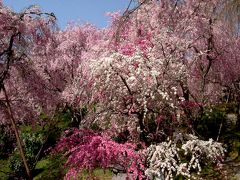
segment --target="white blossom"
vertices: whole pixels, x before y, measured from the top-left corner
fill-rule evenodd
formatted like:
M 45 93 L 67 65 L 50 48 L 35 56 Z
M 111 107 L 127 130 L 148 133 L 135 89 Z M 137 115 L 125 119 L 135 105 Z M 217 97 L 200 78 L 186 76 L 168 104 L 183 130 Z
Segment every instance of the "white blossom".
M 217 157 L 224 157 L 224 150 L 221 143 L 215 142 L 211 139 L 208 141 L 199 140 L 196 136 L 190 135 L 183 136 L 182 134 L 178 134 L 174 136 L 174 141 L 169 140 L 168 142 L 163 142 L 157 145 L 153 145 L 149 146 L 145 152 L 147 156 L 148 167 L 144 173 L 151 179 L 168 180 L 173 179 L 173 177 L 177 175 L 181 175 L 185 177 L 194 179 L 195 177 L 192 176 L 191 173 L 193 171 L 201 172 L 201 168 L 200 163 L 204 163 L 205 161 L 209 161 L 215 163 L 221 163 L 221 160 Z M 183 162 L 179 155 L 180 151 L 184 151 L 186 156 L 190 154 L 191 158 L 189 162 Z M 181 147 L 177 149 L 177 144 L 179 145 L 181 142 Z

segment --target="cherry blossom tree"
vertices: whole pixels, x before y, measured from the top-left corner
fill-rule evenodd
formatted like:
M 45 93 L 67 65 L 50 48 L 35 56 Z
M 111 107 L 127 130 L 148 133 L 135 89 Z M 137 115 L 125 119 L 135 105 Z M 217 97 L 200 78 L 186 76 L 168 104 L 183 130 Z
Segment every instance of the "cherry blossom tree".
M 67 164 L 73 169 L 68 173 L 69 177 L 75 176 L 77 172 L 85 168 L 92 169 L 99 166 L 105 168 L 111 167 L 113 162 L 117 164 L 126 163 L 123 167 L 124 171 L 133 173 L 135 177 L 144 175 L 133 162 L 138 162 L 140 157 L 133 144 L 141 144 L 141 148 L 146 148 L 153 143 L 160 143 L 170 138 L 174 138 L 174 134 L 184 131 L 194 134 L 199 117 L 203 116 L 205 109 L 223 102 L 223 91 L 226 89 L 233 94 L 232 99 L 238 106 L 240 120 L 239 89 L 240 78 L 239 73 L 239 37 L 235 35 L 219 16 L 223 6 L 224 1 L 210 0 L 188 0 L 184 1 L 154 0 L 139 1 L 133 9 L 128 8 L 123 14 L 117 13 L 108 13 L 112 18 L 110 25 L 104 29 L 99 29 L 89 24 L 84 25 L 74 24 L 69 25 L 65 30 L 59 30 L 55 24 L 55 18 L 53 14 L 43 13 L 38 7 L 33 6 L 20 13 L 16 13 L 0 4 L 0 11 L 0 71 L 0 112 L 1 124 L 11 124 L 14 128 L 23 159 L 24 153 L 18 133 L 17 125 L 21 123 L 29 123 L 38 121 L 41 113 L 52 115 L 59 107 L 70 108 L 81 130 L 74 130 L 73 135 L 61 139 L 57 147 L 66 152 L 69 158 Z M 118 137 L 121 132 L 126 132 L 126 137 L 127 144 L 118 144 L 108 137 Z M 90 128 L 95 124 L 105 133 L 99 134 L 88 131 L 83 131 L 82 128 Z M 31 179 L 31 175 L 25 159 L 26 171 Z M 82 109 L 86 109 L 87 113 L 82 114 Z M 164 147 L 164 142 L 158 146 Z M 124 156 L 125 151 L 128 155 Z M 64 149 L 67 144 L 68 148 Z
M 32 88 L 33 82 L 29 79 L 40 80 L 33 69 L 28 55 L 30 54 L 32 44 L 37 44 L 42 47 L 48 37 L 48 33 L 52 31 L 49 24 L 53 24 L 55 17 L 49 14 L 44 14 L 37 7 L 33 6 L 20 13 L 16 13 L 5 7 L 1 3 L 0 8 L 0 19 L 1 23 L 0 27 L 1 31 L 1 40 L 0 47 L 1 51 L 0 56 L 0 66 L 1 70 L 0 79 L 0 95 L 1 105 L 0 109 L 1 113 L 1 123 L 7 124 L 11 124 L 15 134 L 19 151 L 25 167 L 28 178 L 32 180 L 31 170 L 30 170 L 24 154 L 23 146 L 18 131 L 17 122 L 21 122 L 24 117 L 23 113 L 28 115 L 28 108 L 35 108 L 31 103 L 30 92 L 33 93 Z M 25 101 L 25 105 L 21 104 Z M 31 76 L 27 75 L 31 74 Z M 23 118 L 19 117 L 23 116 Z
M 196 35 L 198 32 L 198 23 L 203 23 L 207 24 L 207 20 L 200 17 L 206 12 L 202 10 L 206 4 L 200 4 L 202 8 L 193 14 L 194 2 L 190 1 L 183 5 L 177 5 L 165 2 L 150 1 L 143 4 L 131 14 L 122 22 L 123 17 L 117 14 L 110 14 L 113 18 L 112 23 L 107 33 L 111 36 L 108 47 L 99 44 L 99 49 L 105 48 L 105 52 L 100 54 L 96 57 L 91 57 L 86 63 L 90 86 L 91 92 L 91 103 L 96 108 L 97 112 L 90 113 L 89 117 L 84 120 L 87 123 L 99 122 L 105 124 L 120 124 L 132 128 L 131 132 L 141 132 L 140 139 L 147 141 L 147 136 L 151 130 L 149 128 L 147 124 L 152 123 L 159 126 L 161 121 L 161 123 L 169 121 L 166 125 L 172 124 L 177 115 L 177 110 L 181 101 L 190 101 L 190 89 L 188 83 L 188 77 L 196 65 L 201 60 L 193 60 L 200 57 L 199 51 L 194 50 L 195 44 L 205 40 L 202 38 L 198 39 L 200 35 Z M 201 104 L 205 96 L 196 97 L 200 93 L 195 91 L 192 95 L 196 104 Z M 169 127 L 167 134 L 158 128 L 153 129 L 158 133 L 168 136 L 171 132 L 173 127 Z M 205 91 L 205 84 L 202 91 Z M 77 87 L 82 88 L 79 84 Z M 198 22 L 199 19 L 203 21 Z M 196 18 L 190 18 L 191 16 Z
M 122 144 L 117 143 L 112 140 L 108 137 L 104 135 L 87 130 L 71 129 L 65 132 L 65 136 L 61 138 L 57 145 L 54 149 L 55 153 L 61 151 L 59 152 L 64 152 L 68 159 L 67 158 L 66 166 L 70 167 L 70 168 L 64 179 L 78 178 L 78 172 L 81 172 L 83 170 L 87 170 L 91 171 L 98 167 L 106 169 L 109 168 L 114 169 L 121 172 L 127 172 L 129 177 L 135 179 L 144 179 L 144 171 L 143 158 L 135 149 L 135 145 L 130 143 Z
M 53 29 L 54 17 L 49 14 L 44 14 L 38 8 L 34 6 L 27 9 L 21 13 L 15 13 L 3 6 L 1 7 L 2 15 L 1 13 L 2 23 L 1 27 L 2 31 L 2 37 L 1 49 L 3 50 L 1 54 L 1 71 L 2 69 L 1 83 L 4 83 L 6 89 L 10 100 L 15 110 L 16 115 L 20 121 L 25 119 L 28 110 L 31 118 L 31 112 L 38 111 L 38 101 L 45 99 L 45 103 L 50 103 L 50 99 L 57 99 L 55 98 L 46 98 L 46 94 L 49 94 L 47 82 L 38 71 L 38 67 L 32 58 L 32 53 L 34 53 L 33 45 L 39 51 L 45 47 L 46 42 L 49 41 Z M 4 119 L 3 117 L 1 122 L 2 124 Z
M 184 111 L 184 116 L 180 119 L 185 121 L 193 132 L 193 128 L 196 115 L 187 107 L 192 106 L 197 110 L 197 116 L 202 116 L 205 107 L 216 104 L 221 103 L 222 91 L 224 86 L 221 83 L 229 81 L 222 79 L 220 84 L 213 79 L 217 77 L 226 77 L 230 74 L 225 71 L 221 71 L 221 75 L 216 73 L 220 73 L 216 67 L 226 68 L 220 64 L 231 56 L 228 51 L 223 51 L 228 43 L 224 39 L 223 33 L 232 42 L 233 40 L 228 33 L 228 30 L 217 16 L 219 6 L 217 1 L 198 1 L 191 0 L 184 2 L 178 1 L 174 2 L 162 1 L 145 1 L 138 7 L 132 11 L 122 16 L 115 13 L 111 14 L 113 20 L 108 33 L 113 36 L 110 41 L 110 45 L 106 51 L 93 60 L 89 60 L 89 69 L 87 73 L 92 73 L 91 87 L 92 102 L 98 111 L 93 113 L 86 120 L 87 123 L 99 122 L 105 124 L 117 124 L 126 125 L 142 133 L 141 138 L 146 139 L 143 134 L 148 131 L 147 122 L 155 121 L 155 128 L 160 119 L 170 119 L 171 124 L 180 115 L 179 111 Z M 236 69 L 239 60 L 232 58 L 228 61 L 229 67 L 231 61 Z M 234 75 L 235 70 L 228 68 Z M 238 74 L 231 76 L 238 79 Z

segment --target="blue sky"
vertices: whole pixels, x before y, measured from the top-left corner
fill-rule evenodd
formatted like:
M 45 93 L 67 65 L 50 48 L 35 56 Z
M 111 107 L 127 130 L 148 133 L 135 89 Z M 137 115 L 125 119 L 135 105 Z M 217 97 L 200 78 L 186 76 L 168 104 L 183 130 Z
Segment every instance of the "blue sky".
M 20 11 L 25 8 L 31 5 L 35 4 L 40 5 L 44 12 L 53 12 L 57 17 L 60 28 L 64 29 L 69 22 L 74 21 L 86 22 L 91 23 L 99 27 L 106 27 L 110 19 L 104 15 L 107 12 L 111 12 L 115 11 L 120 10 L 124 11 L 127 7 L 130 0 L 3 0 L 4 4 L 9 7 L 16 11 Z

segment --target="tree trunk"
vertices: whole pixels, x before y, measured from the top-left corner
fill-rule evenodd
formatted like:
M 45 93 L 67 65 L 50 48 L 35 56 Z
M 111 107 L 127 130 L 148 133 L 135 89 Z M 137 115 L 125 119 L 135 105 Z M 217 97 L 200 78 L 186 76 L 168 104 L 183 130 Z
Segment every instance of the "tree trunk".
M 236 128 L 239 132 L 240 130 L 240 101 L 239 103 L 240 98 L 238 98 L 237 111 L 237 117 Z
M 20 154 L 21 157 L 23 161 L 26 172 L 29 180 L 32 180 L 33 179 L 31 173 L 31 172 L 28 165 L 24 152 L 23 147 L 19 134 L 16 124 L 13 114 L 9 100 L 6 90 L 4 85 L 2 83 L 2 88 L 4 93 L 5 99 L 6 100 L 7 110 L 10 118 L 11 124 L 13 128 L 16 138 L 18 147 Z

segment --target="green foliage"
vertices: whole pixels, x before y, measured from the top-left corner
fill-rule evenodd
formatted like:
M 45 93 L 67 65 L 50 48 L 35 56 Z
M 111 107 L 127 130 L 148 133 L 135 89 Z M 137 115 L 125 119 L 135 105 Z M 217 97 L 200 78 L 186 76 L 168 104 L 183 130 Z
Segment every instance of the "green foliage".
M 72 119 L 71 121 L 72 117 L 72 112 L 68 109 L 66 110 L 61 110 L 58 112 L 56 114 L 54 118 L 54 119 L 51 120 L 56 122 L 55 123 L 56 128 L 58 128 L 62 130 L 64 130 L 68 127 L 70 126 Z
M 25 170 L 24 165 L 20 156 L 19 153 L 15 152 L 9 159 L 10 165 L 9 163 L 9 167 L 14 174 L 14 176 L 19 178 L 20 179 L 26 179 L 27 175 Z
M 23 132 L 21 135 L 23 142 L 25 146 L 25 154 L 27 158 L 28 156 L 28 159 L 34 159 L 37 154 L 39 151 L 44 142 L 44 137 L 43 133 L 39 132 Z
M 28 162 L 28 164 L 31 170 L 33 170 L 35 167 L 36 161 L 37 159 L 36 158 L 38 154 L 40 149 L 44 142 L 44 135 L 42 131 L 33 131 L 31 127 L 29 126 L 25 126 L 20 129 L 22 129 L 21 138 L 23 142 L 24 145 L 25 155 Z M 24 179 L 26 176 L 24 165 L 22 161 L 21 157 L 18 150 L 16 149 L 10 158 L 10 169 L 14 172 L 17 177 L 22 178 Z
M 13 151 L 14 147 L 14 140 L 13 136 L 11 136 L 9 132 L 7 132 L 6 128 L 4 126 L 0 126 L 0 158 L 2 159 L 7 158 L 9 154 Z
M 10 175 L 11 175 L 11 171 L 9 167 L 9 160 L 0 160 L 0 179 L 3 180 L 7 180 Z
M 198 175 L 196 174 L 194 175 L 198 178 L 196 179 L 207 179 L 216 180 L 221 179 L 221 175 L 220 171 L 218 171 L 216 170 L 214 165 L 209 163 L 210 164 L 208 164 L 204 166 L 203 167 L 203 168 L 201 172 L 202 173 Z
M 79 127 L 83 118 L 87 115 L 88 111 L 87 107 L 85 106 L 79 108 L 75 108 L 68 106 L 63 109 L 59 111 L 56 118 L 60 120 L 63 127 Z
M 41 123 L 46 125 L 42 126 L 38 126 L 34 128 L 36 132 L 36 133 L 40 133 L 45 140 L 44 145 L 44 150 L 45 150 L 55 145 L 56 142 L 60 137 L 62 133 L 63 132 L 69 127 L 71 127 L 72 119 L 72 113 L 70 109 L 68 108 L 66 109 L 60 109 L 56 112 L 54 116 L 50 117 L 45 114 L 41 114 Z
M 112 172 L 109 170 L 107 170 L 97 169 L 93 172 L 96 177 L 102 177 L 103 178 L 104 176 L 105 179 L 109 178 L 109 180 L 112 176 Z
M 94 131 L 101 131 L 102 130 L 100 126 L 95 122 L 94 122 L 90 125 L 90 129 Z
M 67 170 L 64 166 L 65 160 L 62 156 L 61 154 L 56 154 L 58 155 L 48 156 L 46 157 L 37 163 L 36 168 L 36 175 L 34 178 L 34 180 L 50 179 L 55 180 L 55 179 L 62 180 Z
M 183 177 L 185 176 L 179 175 L 175 177 L 174 176 L 174 180 L 185 180 L 187 178 Z
M 68 110 L 64 111 L 60 111 L 52 117 L 50 117 L 44 114 L 40 114 L 41 122 L 45 126 L 36 125 L 28 126 L 24 125 L 20 127 L 21 131 L 21 138 L 23 142 L 24 146 L 25 154 L 26 157 L 31 170 L 33 171 L 33 174 L 37 174 L 41 171 L 45 172 L 41 176 L 41 178 L 45 179 L 47 178 L 58 179 L 65 174 L 61 167 L 63 163 L 60 156 L 52 156 L 46 159 L 46 157 L 42 160 L 40 159 L 44 157 L 43 152 L 54 145 L 61 134 L 71 123 L 72 113 Z M 10 169 L 14 172 L 16 177 L 24 179 L 26 176 L 24 166 L 21 158 L 18 151 L 16 149 L 10 158 Z M 41 161 L 38 163 L 39 159 Z
M 37 163 L 36 170 L 36 175 L 34 178 L 34 180 L 38 180 L 47 179 L 53 180 L 57 179 L 59 180 L 63 179 L 64 176 L 67 171 L 67 168 L 64 166 L 65 160 L 61 154 L 57 154 L 55 155 L 46 157 Z M 90 177 L 95 177 L 96 179 L 103 180 L 110 180 L 112 177 L 112 172 L 109 170 L 96 169 L 91 173 L 87 172 L 89 171 L 84 171 L 78 175 L 80 180 L 84 180 Z
M 84 171 L 83 172 L 79 174 L 78 179 L 81 180 L 89 179 L 104 180 L 111 180 L 113 175 L 111 171 L 110 170 L 96 169 L 92 172 Z
M 223 103 L 219 105 L 218 104 L 218 109 L 222 111 L 223 112 L 225 112 L 225 114 L 232 113 L 237 113 L 238 109 L 237 107 L 237 103 L 233 102 L 229 103 Z
M 225 130 L 226 120 L 226 116 L 225 109 L 219 108 L 209 108 L 207 109 L 206 109 L 203 115 L 197 121 L 195 129 L 200 136 L 206 139 L 212 138 L 216 140 L 217 139 L 220 127 L 221 127 L 221 132 L 222 134 Z M 222 123 L 222 128 L 221 126 Z
M 128 130 L 127 129 L 119 133 L 116 137 L 112 137 L 113 140 L 119 143 L 123 143 L 127 142 L 128 139 L 130 134 Z
M 224 134 L 223 139 L 224 145 L 225 143 L 227 147 L 228 157 L 232 160 L 236 160 L 240 161 L 240 132 L 236 130 L 231 130 Z

